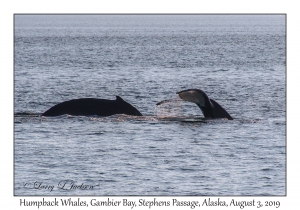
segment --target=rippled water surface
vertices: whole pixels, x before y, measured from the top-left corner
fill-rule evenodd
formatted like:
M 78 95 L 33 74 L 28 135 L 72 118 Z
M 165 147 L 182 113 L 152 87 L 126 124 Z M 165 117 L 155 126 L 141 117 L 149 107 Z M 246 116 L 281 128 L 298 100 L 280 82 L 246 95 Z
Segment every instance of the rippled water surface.
M 286 195 L 286 89 L 285 85 L 286 51 L 285 16 L 272 15 L 77 15 L 15 15 L 14 60 L 14 189 L 15 195 Z M 43 117 L 39 115 L 55 104 L 71 99 L 91 97 L 95 98 L 114 99 L 117 94 L 134 106 L 145 116 L 139 117 L 116 115 L 108 117 L 86 116 L 74 116 Z M 204 119 L 200 110 L 195 104 L 177 101 L 175 92 L 190 88 L 200 88 L 223 106 L 234 119 L 230 121 L 222 119 L 214 120 Z M 175 99 L 171 107 L 155 105 L 165 99 Z

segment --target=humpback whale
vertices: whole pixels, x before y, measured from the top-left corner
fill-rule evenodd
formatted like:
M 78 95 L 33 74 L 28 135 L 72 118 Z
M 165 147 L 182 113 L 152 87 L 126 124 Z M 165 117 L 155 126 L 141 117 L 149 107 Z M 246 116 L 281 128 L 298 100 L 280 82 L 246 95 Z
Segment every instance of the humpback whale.
M 63 102 L 56 105 L 52 107 L 43 113 L 42 116 L 57 116 L 66 114 L 86 116 L 91 115 L 106 116 L 110 116 L 116 114 L 123 114 L 137 116 L 142 116 L 142 114 L 133 106 L 118 96 L 116 96 L 116 100 L 97 99 L 93 98 L 87 98 L 75 99 Z
M 179 97 L 185 101 L 186 101 L 198 104 L 197 105 L 201 110 L 205 118 L 226 118 L 229 120 L 233 120 L 233 119 L 224 108 L 221 107 L 217 102 L 212 99 L 209 98 L 205 92 L 199 89 L 188 89 L 175 93 L 179 95 Z

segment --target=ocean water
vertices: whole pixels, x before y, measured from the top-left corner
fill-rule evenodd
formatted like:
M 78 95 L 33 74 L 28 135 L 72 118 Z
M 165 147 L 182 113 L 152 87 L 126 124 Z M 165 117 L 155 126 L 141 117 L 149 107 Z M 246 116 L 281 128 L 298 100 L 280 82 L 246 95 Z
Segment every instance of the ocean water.
M 218 195 L 286 195 L 286 20 L 284 15 L 14 15 L 14 195 L 169 195 Z M 117 94 L 134 106 L 145 116 L 139 117 L 116 115 L 108 117 L 63 115 L 58 117 L 40 117 L 42 113 L 55 104 L 71 99 L 88 97 L 114 99 Z M 204 119 L 200 109 L 193 103 L 177 101 L 176 92 L 190 88 L 201 89 L 223 106 L 234 119 L 232 121 L 221 119 L 214 120 Z M 155 106 L 159 102 L 168 99 L 175 99 L 167 106 Z

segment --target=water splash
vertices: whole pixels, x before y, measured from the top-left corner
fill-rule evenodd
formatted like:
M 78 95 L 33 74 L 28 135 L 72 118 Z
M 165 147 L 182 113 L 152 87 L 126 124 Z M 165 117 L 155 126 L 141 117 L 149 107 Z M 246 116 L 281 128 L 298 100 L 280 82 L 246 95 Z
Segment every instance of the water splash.
M 182 100 L 178 97 L 175 98 L 166 100 L 160 101 L 162 102 L 157 103 L 154 111 L 154 115 L 158 117 L 172 117 L 181 116 L 182 114 L 182 104 L 183 100 Z

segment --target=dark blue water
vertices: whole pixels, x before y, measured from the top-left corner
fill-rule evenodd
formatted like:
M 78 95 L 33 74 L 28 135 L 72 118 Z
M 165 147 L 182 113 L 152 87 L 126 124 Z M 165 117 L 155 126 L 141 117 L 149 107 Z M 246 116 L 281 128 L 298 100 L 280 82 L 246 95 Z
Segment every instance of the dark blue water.
M 14 189 L 15 195 L 286 195 L 286 45 L 285 16 L 272 15 L 15 15 L 14 42 Z M 41 113 L 57 103 L 71 99 L 88 97 L 114 99 L 117 94 L 134 106 L 145 116 L 135 117 L 120 115 L 108 117 L 79 117 L 66 115 L 57 117 L 40 117 Z M 225 108 L 235 120 L 204 120 L 200 109 L 194 104 L 186 102 L 177 102 L 167 109 L 155 106 L 157 102 L 176 97 L 174 93 L 189 88 L 200 88 Z M 91 189 L 61 190 L 62 182 L 65 186 L 82 185 L 94 186 Z M 49 190 L 49 186 L 54 186 L 53 190 Z

